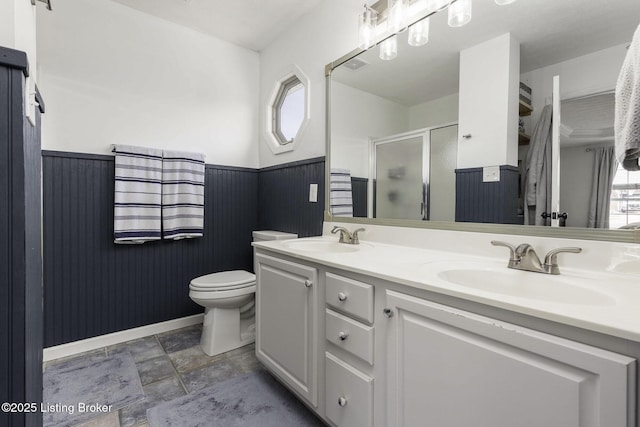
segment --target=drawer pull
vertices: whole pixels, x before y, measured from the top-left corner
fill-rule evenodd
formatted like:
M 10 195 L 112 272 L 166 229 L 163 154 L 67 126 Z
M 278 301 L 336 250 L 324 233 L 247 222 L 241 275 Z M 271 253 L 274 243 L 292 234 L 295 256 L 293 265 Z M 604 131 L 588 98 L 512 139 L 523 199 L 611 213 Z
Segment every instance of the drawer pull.
M 346 406 L 348 402 L 347 403 L 347 398 L 343 396 L 342 396 L 338 398 L 338 404 L 340 407 L 344 407 Z
M 383 309 L 383 312 L 386 317 L 389 318 L 393 317 L 394 314 L 392 310 L 388 308 L 384 308 L 386 309 Z
M 312 286 L 312 281 L 310 280 L 305 280 L 304 284 L 306 285 L 304 286 L 308 288 Z
M 338 334 L 338 338 L 342 341 L 345 341 L 348 337 L 348 333 L 346 333 L 342 331 L 341 330 Z
M 338 300 L 343 302 L 347 300 L 347 295 L 343 292 L 339 292 L 338 295 Z

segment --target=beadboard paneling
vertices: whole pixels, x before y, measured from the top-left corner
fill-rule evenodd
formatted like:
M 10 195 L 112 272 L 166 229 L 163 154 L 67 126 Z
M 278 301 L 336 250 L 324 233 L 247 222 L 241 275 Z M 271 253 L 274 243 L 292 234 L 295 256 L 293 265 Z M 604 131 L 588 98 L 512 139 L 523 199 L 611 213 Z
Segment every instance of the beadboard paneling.
M 28 75 L 26 53 L 0 47 L 0 261 L 0 366 L 0 402 L 32 402 L 38 405 L 42 399 L 42 269 L 40 244 L 41 240 L 40 165 L 40 110 L 36 109 L 36 126 L 32 126 L 25 116 L 23 110 L 24 76 Z M 0 415 L 0 426 L 42 426 L 42 415 L 38 412 L 22 412 L 10 413 L 2 411 Z
M 204 310 L 189 299 L 187 286 L 192 278 L 208 273 L 233 269 L 253 270 L 251 240 L 258 223 L 257 207 L 258 173 L 252 169 L 226 167 L 207 165 L 205 180 L 205 229 L 203 238 L 170 241 L 148 242 L 141 245 L 113 244 L 114 157 L 110 156 L 88 155 L 73 153 L 43 152 L 43 218 L 45 347 L 195 314 Z
M 483 168 L 456 169 L 456 221 L 468 222 L 514 224 L 522 224 L 522 217 L 517 215 L 519 183 L 519 172 L 517 167 L 502 164 L 500 168 L 500 182 L 483 182 Z
M 351 177 L 352 187 L 353 213 L 353 217 L 367 217 L 368 185 L 368 178 L 361 178 Z
M 261 169 L 259 175 L 259 228 L 295 233 L 300 237 L 305 237 L 321 235 L 324 212 L 325 170 L 325 158 L 318 158 Z M 309 202 L 309 186 L 312 182 L 318 184 L 318 199 L 316 203 Z

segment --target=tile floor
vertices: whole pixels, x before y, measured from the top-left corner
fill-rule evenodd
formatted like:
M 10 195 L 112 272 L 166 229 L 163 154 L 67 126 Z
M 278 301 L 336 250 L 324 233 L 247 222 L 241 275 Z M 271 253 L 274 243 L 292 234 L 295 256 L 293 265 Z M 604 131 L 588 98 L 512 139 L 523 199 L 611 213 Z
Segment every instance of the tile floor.
M 73 356 L 44 363 L 45 367 L 50 365 L 77 358 L 88 357 L 98 354 L 109 355 L 124 351 L 129 352 L 136 364 L 146 398 L 123 409 L 106 414 L 81 425 L 83 427 L 130 427 L 147 426 L 146 410 L 163 402 L 177 398 L 239 375 L 246 374 L 262 367 L 255 355 L 255 348 L 253 344 L 213 357 L 208 356 L 201 350 L 199 344 L 202 325 L 198 325 L 147 337 Z

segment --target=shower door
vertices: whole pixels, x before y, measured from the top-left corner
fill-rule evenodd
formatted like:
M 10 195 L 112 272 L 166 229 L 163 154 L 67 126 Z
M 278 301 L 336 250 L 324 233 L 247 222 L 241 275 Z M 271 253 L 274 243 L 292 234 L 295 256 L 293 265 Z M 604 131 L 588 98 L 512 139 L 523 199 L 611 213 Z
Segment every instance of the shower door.
M 373 180 L 370 190 L 372 205 L 373 217 L 379 218 L 429 220 L 428 207 L 429 148 L 428 131 L 422 130 L 372 140 L 372 169 L 371 173 Z

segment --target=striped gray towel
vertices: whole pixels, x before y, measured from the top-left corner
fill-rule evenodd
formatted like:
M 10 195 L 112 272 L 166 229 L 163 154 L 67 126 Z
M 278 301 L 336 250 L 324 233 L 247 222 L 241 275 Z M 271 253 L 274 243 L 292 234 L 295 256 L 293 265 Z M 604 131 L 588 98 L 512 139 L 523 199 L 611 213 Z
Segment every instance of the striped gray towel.
M 143 243 L 147 241 L 157 240 L 161 239 L 161 193 L 162 171 L 162 151 L 149 148 L 120 145 L 114 147 L 115 154 L 114 234 L 114 243 Z
M 198 237 L 203 237 L 204 217 L 204 187 L 205 167 L 204 154 L 164 150 L 163 154 L 162 197 L 163 239 L 176 239 Z
M 330 205 L 331 211 L 334 216 L 352 217 L 353 215 L 352 189 L 350 171 L 346 169 L 340 169 L 332 168 L 330 174 Z

